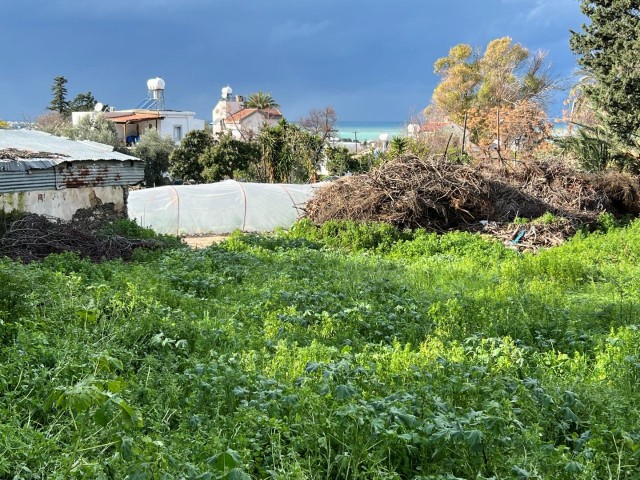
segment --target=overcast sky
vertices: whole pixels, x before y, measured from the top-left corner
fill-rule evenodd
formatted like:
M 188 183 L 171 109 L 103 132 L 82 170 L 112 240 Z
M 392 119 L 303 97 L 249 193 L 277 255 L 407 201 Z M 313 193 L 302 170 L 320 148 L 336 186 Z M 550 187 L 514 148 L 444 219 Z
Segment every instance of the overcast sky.
M 0 51 L 0 119 L 13 120 L 33 119 L 44 112 L 51 98 L 51 87 L 54 76 L 66 76 L 69 100 L 79 92 L 91 91 L 98 100 L 121 109 L 133 108 L 147 96 L 146 80 L 159 75 L 166 81 L 166 108 L 195 111 L 198 117 L 209 121 L 222 87 L 229 84 L 237 95 L 261 90 L 272 93 L 288 119 L 297 120 L 311 109 L 334 106 L 340 120 L 365 121 L 403 121 L 425 108 L 439 79 L 433 73 L 433 61 L 447 54 L 450 47 L 461 42 L 483 47 L 494 38 L 509 36 L 531 50 L 547 50 L 556 77 L 569 78 L 576 67 L 576 59 L 568 48 L 569 29 L 579 30 L 584 20 L 579 10 L 579 0 L 149 0 L 1 0 L 0 29 L 3 47 Z M 559 114 L 561 98 L 559 94 L 550 113 Z

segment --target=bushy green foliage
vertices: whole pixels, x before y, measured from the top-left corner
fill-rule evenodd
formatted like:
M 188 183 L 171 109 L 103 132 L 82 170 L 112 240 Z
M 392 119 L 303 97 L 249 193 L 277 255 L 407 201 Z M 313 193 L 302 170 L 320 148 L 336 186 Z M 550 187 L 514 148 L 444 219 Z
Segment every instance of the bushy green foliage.
M 247 176 L 247 171 L 250 166 L 258 163 L 260 156 L 260 151 L 256 142 L 239 140 L 234 138 L 230 135 L 221 135 L 214 144 L 205 150 L 199 158 L 199 162 L 203 169 L 201 174 L 206 182 L 215 182 L 235 178 L 239 176 Z
M 168 239 L 177 240 L 177 238 L 167 235 L 160 235 L 158 234 L 150 228 L 139 226 L 135 220 L 123 219 L 118 219 L 110 223 L 104 224 L 99 231 L 98 234 L 102 236 L 121 236 L 130 239 L 139 239 L 143 240 L 154 239 Z M 174 244 L 176 247 L 178 244 Z
M 129 263 L 107 262 L 97 265 L 70 255 L 52 255 L 43 263 L 25 265 L 2 260 L 0 268 L 0 478 L 226 478 L 389 479 L 506 478 L 554 479 L 635 478 L 640 467 L 640 414 L 637 389 L 640 373 L 639 285 L 640 221 L 591 235 L 581 234 L 563 246 L 536 254 L 518 254 L 480 236 L 463 233 L 441 235 L 401 232 L 379 225 L 332 224 L 322 228 L 303 221 L 290 232 L 266 236 L 234 234 L 224 243 L 201 250 L 167 249 Z
M 92 113 L 81 118 L 76 125 L 70 128 L 69 133 L 70 138 L 76 140 L 87 140 L 117 147 L 122 146 L 117 134 L 115 124 L 101 113 Z
M 193 180 L 199 182 L 205 181 L 202 175 L 203 165 L 198 161 L 202 154 L 215 144 L 215 139 L 211 132 L 204 130 L 191 130 L 186 134 L 181 143 L 170 155 L 170 173 L 173 178 L 184 180 Z
M 637 136 L 640 126 L 636 112 L 640 104 L 640 75 L 636 66 L 636 60 L 640 50 L 640 38 L 637 34 L 639 21 L 638 1 L 620 0 L 581 0 L 581 11 L 590 21 L 583 24 L 581 31 L 572 33 L 570 45 L 574 53 L 578 55 L 578 63 L 596 80 L 585 87 L 585 92 L 599 114 L 599 120 L 611 132 L 612 137 L 619 140 L 629 147 L 637 149 L 638 145 Z
M 290 230 L 288 236 L 296 238 L 305 238 L 312 241 L 318 241 L 330 247 L 337 248 L 342 248 L 353 251 L 370 250 L 387 252 L 397 241 L 413 236 L 409 231 L 404 232 L 384 222 L 361 223 L 352 221 L 330 221 L 318 226 L 307 219 L 303 219 L 295 224 Z
M 144 182 L 146 187 L 152 187 L 164 185 L 168 182 L 167 174 L 169 167 L 169 158 L 175 147 L 173 140 L 168 136 L 162 137 L 157 129 L 149 129 L 142 134 L 139 141 L 132 150 L 133 155 L 145 161 L 145 177 Z

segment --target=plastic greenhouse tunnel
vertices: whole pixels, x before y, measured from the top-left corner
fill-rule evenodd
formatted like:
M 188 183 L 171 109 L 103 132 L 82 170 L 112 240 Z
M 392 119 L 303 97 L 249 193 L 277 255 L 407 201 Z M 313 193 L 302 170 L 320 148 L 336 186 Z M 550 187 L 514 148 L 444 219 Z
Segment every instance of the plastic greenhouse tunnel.
M 135 219 L 139 225 L 151 228 L 157 233 L 176 235 L 224 234 L 239 230 L 246 232 L 272 232 L 276 227 L 289 228 L 301 217 L 302 209 L 320 184 L 275 184 L 247 183 L 228 180 L 219 183 L 195 185 L 175 185 L 130 191 L 128 199 L 129 219 Z

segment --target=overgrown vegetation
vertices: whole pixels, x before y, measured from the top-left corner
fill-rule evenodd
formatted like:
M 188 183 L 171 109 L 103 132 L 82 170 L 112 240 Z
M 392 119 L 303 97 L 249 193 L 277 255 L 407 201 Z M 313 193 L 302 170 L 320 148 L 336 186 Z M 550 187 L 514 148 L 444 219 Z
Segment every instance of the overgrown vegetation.
M 232 235 L 225 243 L 195 252 L 184 248 L 135 252 L 130 262 L 112 261 L 95 264 L 71 254 L 51 255 L 39 264 L 0 263 L 0 478 L 258 478 L 355 479 L 552 478 L 557 479 L 634 478 L 640 466 L 640 414 L 637 388 L 640 370 L 639 289 L 640 221 L 620 228 L 607 216 L 602 233 L 579 235 L 563 246 L 534 255 L 520 254 L 470 233 L 436 234 L 399 232 L 386 225 L 326 224 L 320 228 L 306 222 L 272 236 Z

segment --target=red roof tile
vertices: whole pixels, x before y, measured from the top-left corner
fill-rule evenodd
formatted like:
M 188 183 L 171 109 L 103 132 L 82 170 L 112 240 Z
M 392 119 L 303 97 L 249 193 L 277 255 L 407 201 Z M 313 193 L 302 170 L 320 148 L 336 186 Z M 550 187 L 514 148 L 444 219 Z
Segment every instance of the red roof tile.
M 228 115 L 224 122 L 233 123 L 238 123 L 255 113 L 260 112 L 265 116 L 273 118 L 282 116 L 281 112 L 276 109 L 263 109 L 249 108 L 245 108 L 231 115 Z

